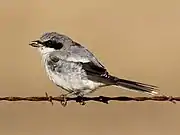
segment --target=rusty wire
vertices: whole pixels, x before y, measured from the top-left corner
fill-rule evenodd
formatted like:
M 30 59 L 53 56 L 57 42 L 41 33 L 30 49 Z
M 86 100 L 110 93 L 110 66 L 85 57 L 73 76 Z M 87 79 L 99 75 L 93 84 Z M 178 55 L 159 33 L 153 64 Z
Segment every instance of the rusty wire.
M 95 97 L 72 97 L 74 98 L 69 97 L 65 97 L 65 98 L 60 96 L 55 97 L 49 96 L 46 92 L 46 95 L 41 97 L 9 97 L 11 96 L 5 97 L 0 97 L 0 101 L 36 101 L 48 101 L 52 103 L 53 106 L 53 101 L 55 101 L 59 102 L 64 106 L 66 106 L 68 101 L 75 101 L 81 103 L 83 105 L 88 101 L 94 101 L 108 104 L 110 100 L 111 101 L 136 101 L 140 102 L 145 101 L 167 101 L 171 102 L 176 103 L 176 101 L 180 101 L 180 97 L 164 96 L 160 96 L 142 97 L 126 97 L 128 96 L 112 97 L 101 96 Z

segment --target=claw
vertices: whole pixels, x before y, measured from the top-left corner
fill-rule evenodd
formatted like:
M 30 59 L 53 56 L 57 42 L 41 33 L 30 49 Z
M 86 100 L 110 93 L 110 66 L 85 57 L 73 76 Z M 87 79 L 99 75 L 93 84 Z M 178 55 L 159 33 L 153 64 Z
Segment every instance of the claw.
M 78 103 L 81 105 L 85 105 L 87 103 L 84 101 Z
M 62 94 L 61 96 L 60 94 L 60 98 L 63 100 L 60 101 L 62 106 L 65 107 L 67 104 L 67 99 L 66 95 Z
M 78 95 L 76 102 L 77 102 L 81 105 L 85 105 L 86 104 L 84 100 L 83 102 L 83 97 L 79 96 Z

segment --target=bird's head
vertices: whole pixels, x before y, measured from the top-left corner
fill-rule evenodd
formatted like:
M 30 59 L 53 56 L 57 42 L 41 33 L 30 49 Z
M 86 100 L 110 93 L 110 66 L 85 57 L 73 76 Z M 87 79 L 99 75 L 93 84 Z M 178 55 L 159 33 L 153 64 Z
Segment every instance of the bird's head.
M 32 45 L 30 46 L 38 48 L 38 50 L 42 53 L 49 53 L 55 51 L 61 50 L 62 48 L 66 48 L 67 46 L 73 42 L 70 38 L 64 35 L 54 32 L 46 32 L 48 33 L 44 33 L 40 38 L 40 39 L 32 41 L 29 45 Z

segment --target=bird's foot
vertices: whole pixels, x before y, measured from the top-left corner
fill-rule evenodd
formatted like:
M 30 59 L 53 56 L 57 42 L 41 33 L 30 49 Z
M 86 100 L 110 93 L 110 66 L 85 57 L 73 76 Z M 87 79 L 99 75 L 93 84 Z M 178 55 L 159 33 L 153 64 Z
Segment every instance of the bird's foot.
M 62 101 L 60 101 L 62 106 L 65 107 L 67 104 L 67 95 L 61 94 L 60 96 L 61 100 Z
M 76 102 L 77 102 L 81 105 L 85 105 L 86 104 L 85 101 L 84 101 L 82 96 L 78 96 Z
M 81 105 L 85 105 L 87 103 L 84 101 L 78 103 Z

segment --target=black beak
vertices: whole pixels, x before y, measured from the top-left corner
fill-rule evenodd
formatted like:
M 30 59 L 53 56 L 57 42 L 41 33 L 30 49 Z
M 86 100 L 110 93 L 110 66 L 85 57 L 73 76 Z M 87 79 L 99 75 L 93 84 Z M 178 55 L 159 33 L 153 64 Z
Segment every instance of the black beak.
M 43 43 L 39 40 L 34 40 L 36 41 L 31 41 L 31 43 L 29 45 L 33 47 L 41 47 Z

